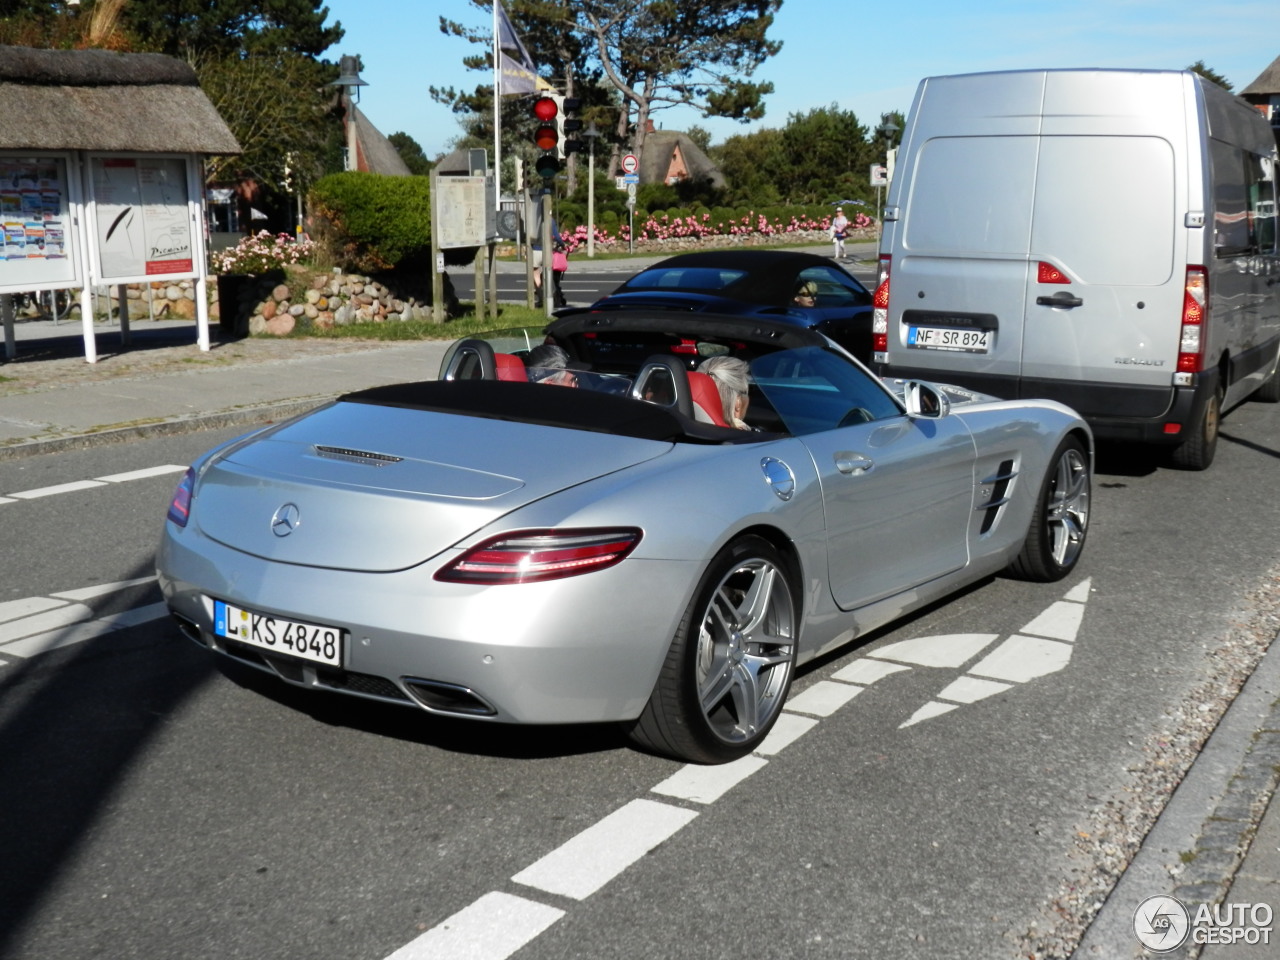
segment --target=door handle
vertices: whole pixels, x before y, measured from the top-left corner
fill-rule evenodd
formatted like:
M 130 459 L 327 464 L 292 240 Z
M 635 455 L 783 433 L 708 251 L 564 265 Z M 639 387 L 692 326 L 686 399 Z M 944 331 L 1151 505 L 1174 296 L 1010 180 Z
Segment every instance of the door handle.
M 1064 291 L 1060 291 L 1052 296 L 1037 296 L 1036 301 L 1037 305 L 1071 308 L 1083 305 L 1083 300 Z
M 846 475 L 859 475 L 869 472 L 874 466 L 874 461 L 868 458 L 852 452 L 837 452 L 834 458 L 836 467 L 839 472 Z

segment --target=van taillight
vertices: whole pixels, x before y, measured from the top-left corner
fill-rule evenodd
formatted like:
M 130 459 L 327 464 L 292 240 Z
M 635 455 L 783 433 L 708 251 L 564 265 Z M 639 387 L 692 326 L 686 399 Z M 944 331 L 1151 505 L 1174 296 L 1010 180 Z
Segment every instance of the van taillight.
M 1037 283 L 1070 284 L 1070 279 L 1058 268 L 1046 262 L 1040 261 L 1038 264 L 1037 279 Z
M 1203 328 L 1207 301 L 1207 275 L 1204 267 L 1187 266 L 1181 325 L 1179 350 L 1176 369 L 1180 373 L 1197 373 L 1203 368 L 1204 354 Z
M 890 290 L 891 255 L 880 255 L 877 285 L 873 298 L 872 343 L 873 353 L 883 354 L 874 358 L 881 363 L 887 361 L 888 337 L 888 310 Z

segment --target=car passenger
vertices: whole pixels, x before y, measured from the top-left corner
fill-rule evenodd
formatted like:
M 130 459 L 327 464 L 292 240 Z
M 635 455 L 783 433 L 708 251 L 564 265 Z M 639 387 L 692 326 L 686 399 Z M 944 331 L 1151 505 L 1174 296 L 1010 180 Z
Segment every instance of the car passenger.
M 524 361 L 531 382 L 572 387 L 578 387 L 577 376 L 568 368 L 569 358 L 567 351 L 555 344 L 543 344 L 530 350 Z
M 815 307 L 818 290 L 816 282 L 812 280 L 805 280 L 800 283 L 797 288 L 793 298 L 793 305 L 804 307 Z
M 745 360 L 727 356 L 716 356 L 705 360 L 698 368 L 699 372 L 707 374 L 715 382 L 722 401 L 724 420 L 737 429 L 746 430 L 752 429 L 744 421 L 749 401 L 749 367 Z

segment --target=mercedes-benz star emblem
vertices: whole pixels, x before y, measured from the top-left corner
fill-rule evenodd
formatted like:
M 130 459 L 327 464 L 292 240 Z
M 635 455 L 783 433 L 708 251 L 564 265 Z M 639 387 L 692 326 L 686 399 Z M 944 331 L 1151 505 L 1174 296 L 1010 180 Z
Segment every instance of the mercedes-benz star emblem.
M 300 511 L 297 505 L 293 503 L 286 503 L 276 510 L 271 520 L 271 530 L 278 537 L 284 537 L 289 535 L 300 525 Z

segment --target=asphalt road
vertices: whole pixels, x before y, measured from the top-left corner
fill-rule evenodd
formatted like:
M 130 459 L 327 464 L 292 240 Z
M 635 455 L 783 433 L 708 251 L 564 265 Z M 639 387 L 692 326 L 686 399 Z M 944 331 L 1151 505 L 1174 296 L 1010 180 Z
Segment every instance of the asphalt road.
M 159 618 L 27 657 L 0 641 L 0 955 L 15 960 L 56 957 L 365 960 L 506 956 L 515 942 L 520 960 L 563 958 L 988 958 L 1017 956 L 1028 932 L 1053 923 L 1052 900 L 1087 867 L 1072 852 L 1099 805 L 1130 802 L 1149 741 L 1169 734 L 1169 715 L 1214 672 L 1213 646 L 1247 616 L 1247 598 L 1273 578 L 1280 504 L 1270 495 L 1280 451 L 1280 405 L 1245 404 L 1227 416 L 1217 462 L 1208 474 L 1178 473 L 1111 450 L 1099 465 L 1089 546 L 1075 576 L 1052 586 L 995 578 L 801 672 L 792 694 L 804 733 L 769 759 L 704 774 L 630 749 L 610 727 L 515 729 L 437 720 L 414 712 L 300 692 L 210 660 Z M 97 585 L 144 581 L 81 600 L 97 619 L 154 604 L 151 555 L 178 468 L 226 434 L 205 433 L 0 463 L 0 495 L 49 490 L 1 504 L 0 627 L 23 603 Z M 977 692 L 981 664 L 1011 642 L 1022 653 L 998 692 L 940 713 L 957 681 Z M 646 831 L 658 839 L 614 863 Z M 80 489 L 82 480 L 127 477 Z

